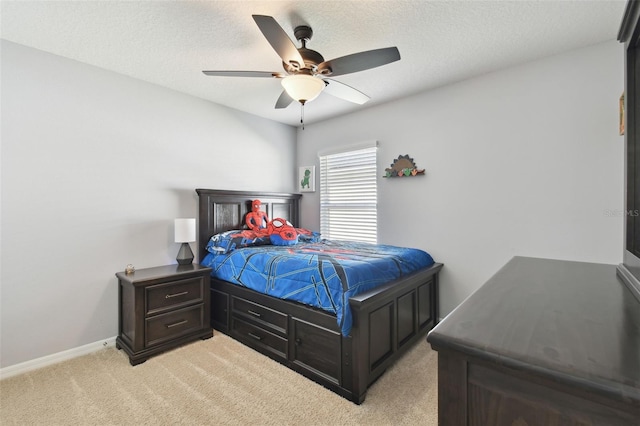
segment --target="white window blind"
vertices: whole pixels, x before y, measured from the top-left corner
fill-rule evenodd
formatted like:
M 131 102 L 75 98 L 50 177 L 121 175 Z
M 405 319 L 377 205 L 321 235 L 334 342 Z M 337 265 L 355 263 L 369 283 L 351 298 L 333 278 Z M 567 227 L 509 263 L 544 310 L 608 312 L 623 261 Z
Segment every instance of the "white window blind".
M 336 240 L 347 240 L 377 243 L 377 207 L 376 146 L 372 147 L 324 155 L 320 155 L 320 207 L 321 233 L 324 238 Z

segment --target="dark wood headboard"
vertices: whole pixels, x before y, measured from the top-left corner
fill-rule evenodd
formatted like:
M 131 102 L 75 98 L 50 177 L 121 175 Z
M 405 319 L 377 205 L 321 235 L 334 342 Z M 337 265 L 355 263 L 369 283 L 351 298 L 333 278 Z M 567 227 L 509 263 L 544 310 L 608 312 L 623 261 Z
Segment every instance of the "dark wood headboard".
M 199 199 L 198 259 L 202 260 L 206 254 L 206 246 L 211 236 L 217 233 L 235 229 L 246 229 L 245 222 L 245 215 L 251 211 L 252 200 L 259 199 L 262 203 L 263 209 L 270 219 L 283 218 L 291 222 L 294 226 L 299 227 L 299 202 L 302 194 L 262 192 L 201 189 L 196 189 Z

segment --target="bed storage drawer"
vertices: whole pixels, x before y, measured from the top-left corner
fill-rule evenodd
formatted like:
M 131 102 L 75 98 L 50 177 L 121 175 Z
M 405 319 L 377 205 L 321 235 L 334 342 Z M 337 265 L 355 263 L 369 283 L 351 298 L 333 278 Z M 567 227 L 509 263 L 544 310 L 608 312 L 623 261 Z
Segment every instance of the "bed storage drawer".
M 240 340 L 248 345 L 256 348 L 262 352 L 267 351 L 285 361 L 287 357 L 287 339 L 279 336 L 259 326 L 249 323 L 237 318 L 232 318 L 232 336 Z
M 287 315 L 264 306 L 232 295 L 232 311 L 234 316 L 241 317 L 243 320 L 248 321 L 255 322 L 262 327 L 268 329 L 273 332 L 286 337 L 287 331 L 288 317 Z

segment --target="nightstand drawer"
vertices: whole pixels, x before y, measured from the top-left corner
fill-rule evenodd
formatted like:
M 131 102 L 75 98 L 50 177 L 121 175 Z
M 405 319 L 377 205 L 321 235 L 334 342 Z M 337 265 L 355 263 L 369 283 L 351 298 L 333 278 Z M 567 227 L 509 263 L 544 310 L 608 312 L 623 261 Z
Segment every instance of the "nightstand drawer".
M 145 346 L 150 346 L 194 332 L 202 330 L 204 323 L 204 309 L 203 305 L 199 305 L 152 317 L 145 320 Z
M 232 295 L 232 312 L 237 315 L 245 317 L 258 322 L 261 325 L 270 328 L 279 333 L 286 334 L 287 330 L 288 317 L 286 315 L 263 306 Z
M 167 310 L 195 303 L 199 303 L 203 301 L 204 295 L 204 279 L 201 277 L 198 277 L 150 286 L 145 289 L 147 302 L 146 311 L 147 315 L 158 313 Z

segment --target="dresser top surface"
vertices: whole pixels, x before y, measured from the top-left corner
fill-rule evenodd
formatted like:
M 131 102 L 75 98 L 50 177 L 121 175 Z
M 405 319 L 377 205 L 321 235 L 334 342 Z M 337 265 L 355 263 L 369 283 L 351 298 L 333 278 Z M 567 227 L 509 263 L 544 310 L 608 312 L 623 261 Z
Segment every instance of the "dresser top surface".
M 451 349 L 495 363 L 536 373 L 624 397 L 630 397 L 640 403 L 640 304 L 616 275 L 616 266 L 600 264 L 520 257 L 515 257 L 431 331 L 427 340 L 437 349 Z

